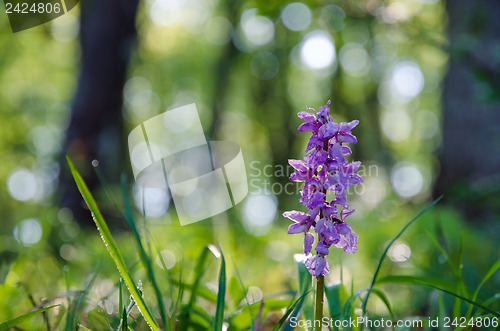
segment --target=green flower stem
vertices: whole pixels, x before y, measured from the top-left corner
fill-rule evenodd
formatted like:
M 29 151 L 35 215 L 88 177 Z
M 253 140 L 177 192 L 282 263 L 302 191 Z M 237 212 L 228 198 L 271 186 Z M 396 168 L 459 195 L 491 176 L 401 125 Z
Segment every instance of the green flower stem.
M 324 275 L 320 275 L 316 277 L 316 283 L 317 287 L 316 291 L 315 310 L 315 320 L 313 324 L 315 326 L 314 330 L 317 331 L 321 331 L 322 327 L 321 328 L 321 323 L 323 316 L 324 294 Z M 319 321 L 319 325 L 318 322 L 315 321 Z

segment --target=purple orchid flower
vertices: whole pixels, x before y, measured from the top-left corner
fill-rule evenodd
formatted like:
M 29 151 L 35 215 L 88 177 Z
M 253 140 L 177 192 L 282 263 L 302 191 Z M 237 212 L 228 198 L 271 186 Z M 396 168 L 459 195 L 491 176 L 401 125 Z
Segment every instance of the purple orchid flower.
M 305 156 L 303 160 L 289 160 L 289 164 L 297 171 L 290 175 L 290 181 L 305 182 L 299 200 L 309 211 L 289 211 L 282 214 L 294 222 L 288 229 L 288 234 L 304 233 L 304 252 L 308 257 L 305 264 L 309 271 L 314 276 L 325 275 L 331 272 L 326 258 L 329 254 L 332 244 L 348 253 L 355 253 L 357 249 L 358 236 L 347 222 L 346 218 L 354 213 L 355 209 L 350 209 L 347 200 L 347 191 L 351 186 L 362 183 L 362 177 L 355 173 L 359 169 L 361 161 L 349 162 L 345 157 L 353 153 L 346 143 L 357 144 L 357 139 L 350 131 L 360 123 L 356 121 L 336 123 L 330 114 L 330 101 L 317 111 L 312 108 L 307 107 L 308 111 L 300 111 L 297 116 L 305 121 L 299 126 L 298 131 L 303 132 L 311 132 L 311 136 L 308 142 Z M 334 197 L 331 201 L 327 201 L 326 194 L 327 190 L 333 192 Z M 317 243 L 314 249 L 316 255 L 310 255 L 317 236 Z M 315 234 L 310 231 L 314 230 Z

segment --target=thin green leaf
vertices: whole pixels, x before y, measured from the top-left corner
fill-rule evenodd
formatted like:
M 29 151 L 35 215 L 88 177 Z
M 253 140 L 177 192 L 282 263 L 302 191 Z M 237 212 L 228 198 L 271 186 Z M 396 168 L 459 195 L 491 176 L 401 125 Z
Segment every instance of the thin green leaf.
M 438 286 L 421 280 L 411 279 L 415 277 L 408 277 L 405 279 L 409 280 L 409 284 L 427 287 L 435 289 L 451 295 L 463 301 L 471 304 L 475 306 L 500 318 L 500 313 L 496 312 L 493 310 L 479 303 L 462 296 L 454 292 L 443 287 Z M 402 283 L 401 281 L 397 281 L 393 283 Z M 396 276 L 391 276 L 394 277 L 398 277 Z M 388 278 L 390 277 L 385 277 Z
M 459 250 L 456 273 L 457 277 L 456 288 L 456 293 L 460 295 L 466 294 L 462 290 L 465 286 L 463 282 L 463 262 L 464 240 L 464 233 L 462 230 Z M 461 314 L 461 299 L 455 298 L 453 309 L 453 317 L 457 317 L 460 318 Z
M 489 306 L 496 302 L 500 302 L 500 293 L 496 293 L 495 295 L 484 302 L 485 307 L 486 306 Z
M 405 284 L 418 285 L 422 283 L 422 282 L 434 285 L 435 286 L 446 289 L 453 292 L 454 288 L 450 283 L 450 282 L 443 279 L 440 279 L 428 277 L 423 277 L 407 275 L 390 275 L 384 277 L 377 280 L 376 284 L 393 283 L 400 283 Z
M 442 195 L 431 204 L 419 213 L 409 222 L 406 225 L 391 241 L 387 246 L 379 260 L 378 265 L 375 272 L 369 289 L 372 289 L 375 284 L 377 277 L 381 267 L 381 265 L 387 254 L 389 249 L 398 238 L 406 231 L 408 227 L 412 224 L 422 215 L 438 203 L 442 199 Z M 366 306 L 371 292 L 369 291 L 363 301 L 362 307 L 363 315 L 366 311 Z
M 424 282 L 420 283 L 424 286 L 436 289 L 460 299 L 477 307 L 483 310 L 488 312 L 493 315 L 500 318 L 500 313 L 496 312 L 489 308 L 481 304 L 464 297 L 455 293 L 451 291 L 445 290 L 447 289 L 437 287 L 431 284 L 423 283 Z
M 299 283 L 299 293 L 301 294 L 307 292 L 311 288 L 312 280 L 312 276 L 307 268 L 303 262 L 296 263 L 298 267 Z M 314 308 L 314 304 L 315 290 L 311 294 L 311 296 L 306 296 L 302 304 L 303 306 L 303 312 L 305 319 L 309 320 L 313 320 L 315 311 Z
M 55 307 L 59 306 L 61 305 L 54 305 L 47 307 L 28 312 L 28 313 L 24 314 L 13 319 L 2 323 L 1 325 L 0 323 L 0 331 L 4 331 L 9 329 L 23 322 L 24 321 L 44 312 Z
M 384 304 L 388 310 L 391 316 L 392 320 L 395 320 L 394 316 L 390 302 L 386 296 L 381 290 L 374 288 L 373 288 L 369 290 L 378 297 L 379 297 Z
M 92 330 L 80 324 L 79 323 L 78 327 L 83 330 L 86 331 L 92 331 Z
M 126 176 L 121 176 L 121 182 L 123 201 L 126 213 L 125 214 L 127 223 L 131 229 L 137 244 L 139 251 L 141 259 L 143 263 L 147 270 L 148 275 L 154 288 L 161 317 L 164 327 L 168 325 L 163 299 L 161 292 L 157 283 L 152 263 L 150 258 L 147 254 L 145 250 L 134 220 L 133 212 L 127 188 L 127 181 Z
M 79 311 L 81 307 L 97 276 L 97 273 L 95 273 L 85 289 L 78 294 L 69 306 L 66 323 L 64 330 L 69 331 L 74 330 L 79 323 Z
M 431 235 L 426 229 L 425 232 L 428 237 L 431 241 L 441 253 L 445 256 L 448 263 L 452 272 L 455 274 L 456 274 L 456 269 L 455 265 L 449 255 L 445 248 L 435 239 L 433 235 Z
M 490 269 L 481 282 L 474 293 L 472 299 L 474 301 L 476 300 L 480 290 L 485 283 L 489 280 L 498 269 L 500 269 L 500 260 L 498 260 Z M 473 306 L 470 306 L 467 312 L 467 319 L 469 319 L 472 311 Z
M 342 311 L 341 307 L 342 305 L 340 297 L 340 293 L 342 289 L 343 286 L 340 282 L 339 284 L 335 284 L 330 286 L 326 286 L 325 289 L 325 293 L 328 303 L 329 310 L 330 312 L 330 316 L 336 320 L 338 319 L 342 319 Z
M 145 303 L 143 298 L 136 286 L 127 268 L 123 259 L 102 215 L 92 195 L 88 189 L 83 179 L 74 166 L 71 160 L 67 156 L 67 161 L 79 190 L 87 204 L 91 212 L 98 230 L 105 245 L 120 273 L 129 291 L 137 304 L 140 312 L 151 329 L 155 331 L 160 329 L 157 324 L 149 309 Z
M 122 278 L 120 278 L 119 285 L 119 303 L 118 307 L 119 311 L 120 311 L 126 308 L 124 306 L 123 304 L 123 300 L 122 293 L 123 282 Z
M 128 315 L 127 310 L 124 306 L 123 309 L 121 322 L 121 326 L 120 331 L 127 331 L 128 329 Z
M 219 280 L 216 311 L 214 323 L 214 330 L 221 331 L 223 326 L 224 318 L 225 299 L 226 285 L 226 268 L 225 259 L 223 254 L 222 249 L 219 248 L 221 256 L 221 263 L 219 275 Z
M 248 308 L 248 312 L 250 317 L 251 326 L 251 330 L 255 330 L 255 324 L 254 317 L 250 308 L 250 304 L 247 298 L 248 289 L 244 284 L 242 278 L 236 265 L 233 260 L 234 269 L 241 289 L 242 296 L 233 296 L 233 300 L 235 301 L 235 305 L 238 305 L 240 301 L 244 299 L 245 303 Z
M 198 257 L 197 263 L 195 269 L 194 280 L 193 284 L 191 288 L 191 296 L 189 301 L 182 314 L 181 322 L 179 328 L 182 331 L 186 331 L 190 322 L 190 313 L 195 303 L 197 296 L 197 291 L 202 277 L 204 273 L 205 267 L 205 263 L 207 259 L 208 254 L 210 250 L 206 245 L 201 252 L 199 259 Z
M 351 313 L 354 309 L 354 304 L 355 300 L 359 297 L 361 293 L 362 293 L 369 290 L 362 290 L 354 292 L 353 293 L 353 288 L 351 285 L 351 294 L 343 305 L 344 318 L 352 317 Z
M 291 315 L 293 311 L 295 316 L 296 315 L 295 311 L 296 312 L 300 311 L 304 298 L 308 295 L 310 291 L 303 294 L 296 300 L 293 303 L 287 310 L 280 320 L 278 322 L 273 328 L 272 331 L 279 331 L 287 320 L 290 315 Z
M 445 320 L 443 319 L 447 316 L 445 307 L 442 292 L 437 290 L 439 302 L 439 320 Z M 443 323 L 439 326 L 440 330 L 444 330 L 444 327 Z

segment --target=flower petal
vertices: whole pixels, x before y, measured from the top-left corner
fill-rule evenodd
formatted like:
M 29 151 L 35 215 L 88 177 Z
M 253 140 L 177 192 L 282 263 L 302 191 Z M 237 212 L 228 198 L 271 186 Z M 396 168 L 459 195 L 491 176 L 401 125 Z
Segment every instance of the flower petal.
M 354 120 L 348 123 L 347 124 L 350 130 L 351 130 L 359 124 L 359 120 Z
M 357 144 L 357 138 L 353 135 L 350 133 L 343 133 L 338 137 L 338 141 L 344 143 L 348 143 Z
M 309 232 L 307 232 L 305 233 L 304 242 L 304 254 L 307 255 L 310 253 L 315 240 L 315 235 Z
M 308 217 L 306 213 L 299 211 L 291 210 L 293 211 L 287 211 L 282 214 L 284 217 L 289 218 L 289 219 L 299 223 L 305 221 L 307 218 Z
M 313 124 L 309 123 L 302 123 L 298 128 L 297 130 L 300 132 L 316 132 L 317 130 L 315 126 Z
M 310 139 L 309 139 L 307 147 L 305 151 L 306 152 L 307 152 L 315 148 L 316 146 L 321 147 L 323 146 L 323 141 L 319 138 L 318 137 L 313 135 Z
M 347 163 L 349 164 L 345 165 L 345 172 L 349 173 L 353 173 L 359 170 L 361 163 L 360 161 L 354 161 L 356 162 Z
M 307 228 L 304 224 L 298 223 L 294 223 L 289 226 L 287 234 L 296 234 L 305 232 L 307 229 Z
M 339 128 L 338 124 L 337 124 L 333 122 L 327 122 L 320 127 L 318 133 L 319 138 L 324 139 L 328 139 L 330 138 L 337 133 Z
M 342 150 L 344 155 L 351 155 L 352 153 L 352 151 L 350 147 L 343 145 L 342 146 Z
M 288 162 L 292 167 L 299 171 L 305 172 L 308 171 L 308 168 L 303 160 L 301 160 L 289 159 Z
M 343 221 L 344 221 L 346 217 L 354 213 L 355 209 L 351 209 L 351 210 L 345 208 L 343 209 L 342 210 L 340 214 L 342 222 Z
M 314 123 L 316 120 L 316 116 L 313 114 L 306 111 L 301 111 L 296 115 L 300 118 L 304 120 L 309 123 Z

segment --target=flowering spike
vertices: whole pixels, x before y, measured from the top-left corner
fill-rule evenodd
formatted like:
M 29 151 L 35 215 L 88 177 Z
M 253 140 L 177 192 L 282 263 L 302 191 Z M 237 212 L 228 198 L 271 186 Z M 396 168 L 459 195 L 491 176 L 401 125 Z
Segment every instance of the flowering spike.
M 310 211 L 306 212 L 289 211 L 282 214 L 295 222 L 288 228 L 288 234 L 304 233 L 304 252 L 308 257 L 305 263 L 312 276 L 327 275 L 330 271 L 326 258 L 332 245 L 342 249 L 347 253 L 356 253 L 358 236 L 345 220 L 350 215 L 354 213 L 354 209 L 349 209 L 346 192 L 350 186 L 363 182 L 362 177 L 354 173 L 359 169 L 361 162 L 357 161 L 349 163 L 345 157 L 352 153 L 351 149 L 343 144 L 348 143 L 357 144 L 357 139 L 350 131 L 359 124 L 358 120 L 348 122 L 335 123 L 330 113 L 329 102 L 317 111 L 306 106 L 308 110 L 314 112 L 300 111 L 297 116 L 306 122 L 299 126 L 298 131 L 312 133 L 308 143 L 304 160 L 289 159 L 289 163 L 296 171 L 290 176 L 290 180 L 297 182 L 305 182 L 299 201 Z M 334 192 L 335 198 L 330 201 L 326 200 L 326 190 Z M 318 239 L 314 251 L 318 254 L 310 255 L 316 239 L 311 229 L 317 234 Z

